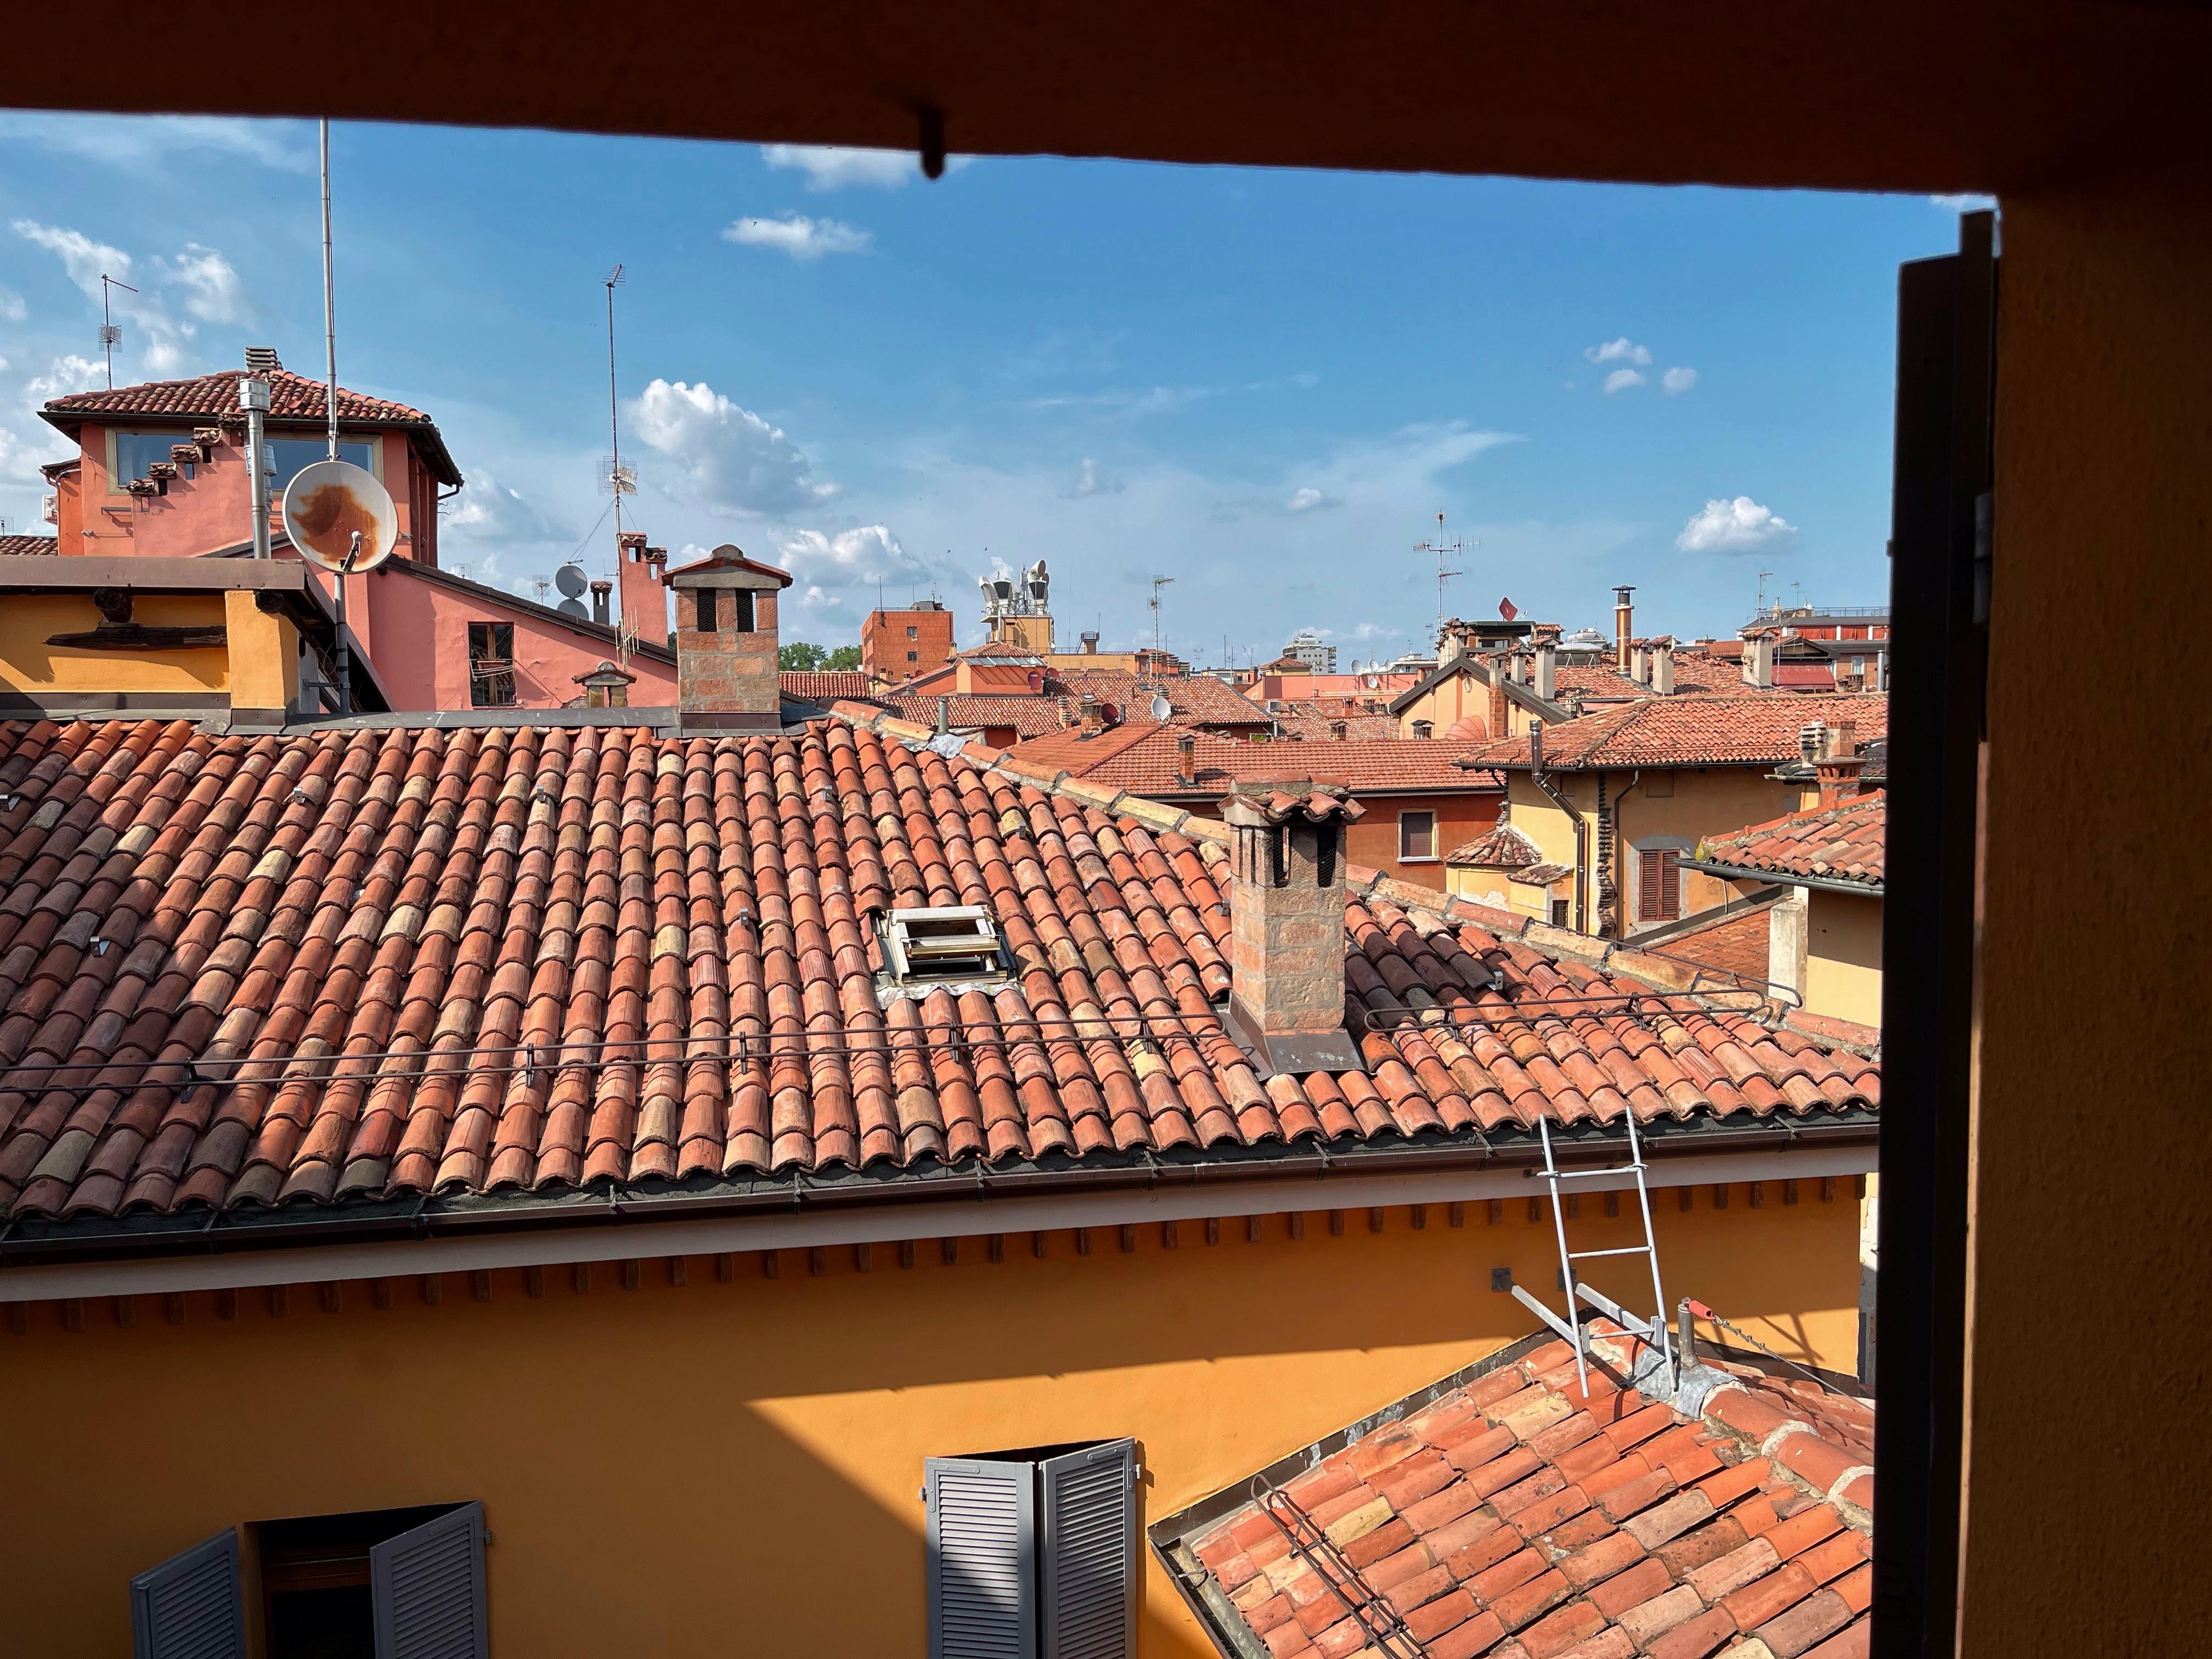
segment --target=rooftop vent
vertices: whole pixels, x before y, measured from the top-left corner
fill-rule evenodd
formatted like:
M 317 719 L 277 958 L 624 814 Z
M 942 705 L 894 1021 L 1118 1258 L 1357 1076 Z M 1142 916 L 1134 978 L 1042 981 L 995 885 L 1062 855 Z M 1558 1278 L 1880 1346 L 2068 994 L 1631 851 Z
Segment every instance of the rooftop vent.
M 273 348 L 255 346 L 246 348 L 245 364 L 247 373 L 258 376 L 264 376 L 282 370 L 283 366 L 277 353 Z
M 1006 970 L 996 924 L 986 908 L 975 906 L 894 908 L 878 924 L 888 973 L 894 987 L 955 983 L 999 977 Z

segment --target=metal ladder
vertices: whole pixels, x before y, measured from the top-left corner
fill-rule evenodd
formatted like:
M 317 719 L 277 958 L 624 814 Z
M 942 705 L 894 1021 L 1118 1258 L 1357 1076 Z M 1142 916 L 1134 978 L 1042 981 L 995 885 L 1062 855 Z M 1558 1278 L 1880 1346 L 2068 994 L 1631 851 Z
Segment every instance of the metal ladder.
M 1674 1346 L 1668 1325 L 1641 1144 L 1633 1110 L 1626 1113 L 1631 1155 L 1628 1164 L 1588 1170 L 1560 1170 L 1556 1161 L 1546 1118 L 1538 1119 L 1545 1165 L 1541 1175 L 1548 1185 L 1567 1307 L 1564 1321 L 1522 1285 L 1512 1285 L 1512 1294 L 1574 1347 L 1578 1383 L 1587 1394 L 1588 1347 L 1577 1304 L 1586 1304 L 1607 1315 L 1652 1346 L 1669 1376 L 1676 1368 Z M 1633 1176 L 1644 1237 L 1642 1244 L 1597 1250 L 1570 1251 L 1566 1240 L 1560 1183 L 1569 1181 L 1626 1175 Z M 1575 1264 L 1580 1260 L 1640 1255 L 1648 1258 L 1656 1311 L 1650 1321 L 1640 1320 L 1579 1279 Z

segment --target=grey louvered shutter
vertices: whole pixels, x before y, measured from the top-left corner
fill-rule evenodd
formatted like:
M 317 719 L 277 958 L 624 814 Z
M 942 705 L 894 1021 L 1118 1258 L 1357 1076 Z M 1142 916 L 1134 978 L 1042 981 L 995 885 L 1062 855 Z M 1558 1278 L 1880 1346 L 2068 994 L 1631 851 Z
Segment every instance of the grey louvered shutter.
M 1040 1595 L 1042 1627 L 1042 1659 L 1130 1659 L 1134 1653 L 1137 1516 L 1134 1441 L 1121 1438 L 1043 1461 L 1041 1505 L 1043 1533 Z
M 376 1546 L 369 1551 L 376 1659 L 484 1659 L 489 1653 L 482 1504 L 471 1502 Z
M 925 1465 L 929 1652 L 931 1659 L 1037 1659 L 1036 1472 L 1030 1463 L 958 1458 L 932 1458 Z
M 227 1529 L 131 1579 L 130 1586 L 135 1659 L 246 1659 L 239 1547 L 235 1532 Z

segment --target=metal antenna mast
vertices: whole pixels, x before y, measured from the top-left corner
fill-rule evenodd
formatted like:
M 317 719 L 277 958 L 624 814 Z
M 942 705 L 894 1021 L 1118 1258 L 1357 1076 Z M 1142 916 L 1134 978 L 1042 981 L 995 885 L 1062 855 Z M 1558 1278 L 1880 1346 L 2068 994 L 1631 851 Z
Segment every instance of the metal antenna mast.
M 1439 512 L 1437 515 L 1438 528 L 1435 542 L 1425 541 L 1416 544 L 1413 551 L 1434 554 L 1437 562 L 1437 626 L 1440 634 L 1445 617 L 1445 586 L 1448 579 L 1464 573 L 1457 568 L 1447 568 L 1446 558 L 1462 556 L 1468 545 L 1463 539 L 1456 538 L 1448 543 L 1443 538 L 1444 513 Z
M 1152 580 L 1152 595 L 1148 605 L 1153 614 L 1155 628 L 1155 653 L 1159 653 L 1162 647 L 1160 589 L 1172 583 L 1176 578 L 1156 574 Z
M 1766 611 L 1765 581 L 1775 574 L 1770 570 L 1763 570 L 1757 573 L 1759 584 L 1758 600 L 1755 608 L 1755 616 L 1763 616 Z
M 113 278 L 103 272 L 100 279 L 103 285 L 103 321 L 100 336 L 106 359 L 107 387 L 112 391 L 113 387 L 112 368 L 112 349 L 121 340 L 121 330 L 110 321 L 109 290 L 113 288 L 120 288 L 135 294 L 139 291 L 133 287 Z
M 611 493 L 617 562 L 619 566 L 623 536 L 622 497 L 635 491 L 635 477 L 624 469 L 620 460 L 617 379 L 617 380 L 614 290 L 623 282 L 624 267 L 619 263 L 605 278 L 610 398 L 611 451 L 606 471 L 606 486 Z
M 326 401 L 328 459 L 338 459 L 337 385 L 335 351 L 334 288 L 330 155 L 330 122 L 326 118 L 319 122 L 319 138 L 326 346 L 327 397 Z

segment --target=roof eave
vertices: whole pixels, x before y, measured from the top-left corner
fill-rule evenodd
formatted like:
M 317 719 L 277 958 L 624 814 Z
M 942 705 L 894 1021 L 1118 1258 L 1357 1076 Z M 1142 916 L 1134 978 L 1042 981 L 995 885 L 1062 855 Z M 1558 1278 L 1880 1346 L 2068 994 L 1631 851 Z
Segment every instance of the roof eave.
M 1744 879 L 1811 888 L 1880 898 L 1883 896 L 1883 884 L 1879 881 L 1869 883 L 1831 877 L 1809 876 L 1778 869 L 1732 865 L 1715 860 L 1680 859 L 1680 866 L 1730 880 Z

